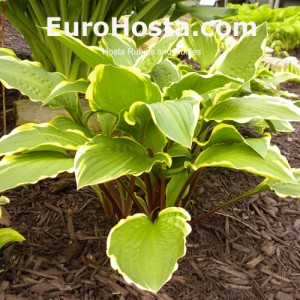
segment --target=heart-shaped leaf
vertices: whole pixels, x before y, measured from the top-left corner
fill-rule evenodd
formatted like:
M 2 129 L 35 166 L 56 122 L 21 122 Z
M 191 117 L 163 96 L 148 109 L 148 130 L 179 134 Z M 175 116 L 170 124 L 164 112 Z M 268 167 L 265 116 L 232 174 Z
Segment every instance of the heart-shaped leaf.
M 187 235 L 191 232 L 191 226 L 186 222 L 190 220 L 190 216 L 183 208 L 171 207 L 160 212 L 155 223 L 152 223 L 145 214 L 137 214 L 121 220 L 110 232 L 107 243 L 107 253 L 111 260 L 112 267 L 120 272 L 129 283 L 134 283 L 140 288 L 154 292 L 156 292 L 170 279 L 172 274 L 178 268 L 177 261 L 180 257 L 185 255 L 186 249 L 185 244 Z

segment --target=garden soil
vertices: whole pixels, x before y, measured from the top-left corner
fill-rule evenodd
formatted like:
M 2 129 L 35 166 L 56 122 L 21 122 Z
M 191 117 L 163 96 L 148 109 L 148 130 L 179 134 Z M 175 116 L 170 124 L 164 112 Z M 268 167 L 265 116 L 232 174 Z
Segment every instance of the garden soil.
M 121 276 L 111 268 L 106 252 L 106 238 L 115 221 L 105 219 L 99 202 L 90 189 L 86 188 L 76 191 L 76 185 L 73 178 L 66 177 L 58 179 L 45 180 L 38 184 L 21 187 L 4 193 L 12 202 L 5 207 L 6 211 L 3 225 L 12 227 L 24 235 L 27 240 L 21 244 L 10 244 L 0 251 L 0 267 L 4 269 L 0 279 L 0 300 L 25 299 L 150 299 L 178 300 L 257 299 L 295 300 L 300 298 L 300 201 L 295 199 L 280 199 L 270 192 L 252 196 L 216 213 L 194 227 L 187 240 L 187 254 L 179 262 L 179 268 L 168 283 L 163 287 L 157 295 L 139 290 L 135 286 L 126 284 Z M 198 215 L 252 187 L 262 179 L 240 172 L 231 171 L 224 169 L 208 169 L 203 174 L 199 182 L 194 204 L 189 210 L 193 216 Z M 294 124 L 296 131 L 289 135 L 279 134 L 274 136 L 273 143 L 278 145 L 293 167 L 300 167 L 300 124 Z M 11 26 L 7 25 L 6 46 L 15 50 L 17 54 L 23 58 L 29 57 L 30 52 L 24 40 L 13 30 Z M 13 101 L 21 97 L 16 91 L 6 91 L 8 131 L 14 129 Z M 300 84 L 290 83 L 285 86 L 289 91 L 300 94 Z

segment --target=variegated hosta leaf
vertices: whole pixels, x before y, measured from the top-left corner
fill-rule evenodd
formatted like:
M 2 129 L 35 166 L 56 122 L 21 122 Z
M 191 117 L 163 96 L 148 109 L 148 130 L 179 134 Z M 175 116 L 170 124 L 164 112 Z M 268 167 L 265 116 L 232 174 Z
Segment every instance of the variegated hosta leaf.
M 295 179 L 291 169 L 286 159 L 280 153 L 279 149 L 275 146 L 270 146 L 266 154 L 265 158 L 261 157 L 257 152 L 253 150 L 253 144 L 251 147 L 244 143 L 237 143 L 235 144 L 216 144 L 208 148 L 201 153 L 193 164 L 186 163 L 186 166 L 190 165 L 195 169 L 207 167 L 223 167 L 236 169 L 245 171 L 269 178 L 295 183 Z
M 293 169 L 293 173 L 295 178 L 296 178 L 296 182 L 295 183 L 280 181 L 272 179 L 268 179 L 263 182 L 270 187 L 270 189 L 274 191 L 278 196 L 283 198 L 288 197 L 300 198 L 300 169 Z
M 205 36 L 201 31 L 201 26 L 203 26 L 203 22 L 196 22 L 190 26 L 190 31 L 194 34 L 184 37 L 184 41 L 193 54 L 194 59 L 198 61 L 200 65 L 201 69 L 205 69 L 215 61 L 219 55 L 220 49 L 220 39 L 215 33 L 211 36 Z M 213 29 L 206 25 L 206 32 L 213 32 Z M 198 35 L 194 35 L 195 32 L 198 32 Z
M 69 157 L 62 153 L 58 152 L 42 151 L 38 152 L 31 152 L 24 154 L 4 157 L 0 162 L 0 191 L 4 191 L 15 187 L 31 183 L 35 183 L 43 179 L 51 177 L 51 178 L 56 177 L 59 173 L 68 172 L 73 172 L 74 168 L 74 159 Z
M 284 121 L 300 121 L 300 108 L 293 104 L 293 102 L 284 98 L 268 96 L 251 95 L 239 98 L 233 98 L 220 102 L 206 110 L 204 117 L 207 120 L 213 120 L 220 122 L 227 120 L 232 120 L 239 123 L 245 123 L 255 119 L 275 120 Z
M 121 66 L 133 66 L 138 58 L 141 56 L 140 50 L 136 46 L 135 41 L 130 38 L 123 35 L 114 35 L 108 34 L 101 39 L 101 45 L 105 51 L 109 53 L 112 57 L 115 64 Z
M 172 84 L 170 86 L 166 91 L 166 94 L 172 99 L 180 98 L 184 90 L 192 90 L 196 92 L 200 95 L 206 94 L 225 86 L 230 83 L 235 83 L 242 84 L 243 81 L 221 74 L 217 74 L 203 75 L 196 73 L 189 73 L 182 77 L 179 81 Z
M 145 214 L 137 214 L 121 220 L 110 232 L 107 242 L 107 253 L 110 258 L 112 267 L 120 272 L 129 283 L 133 283 L 142 289 L 157 292 L 165 283 L 171 279 L 172 273 L 178 269 L 177 261 L 180 257 L 184 256 L 186 252 L 186 237 L 191 231 L 191 226 L 186 222 L 190 220 L 189 214 L 182 208 L 173 207 L 162 210 L 159 214 L 157 219 L 153 224 Z
M 23 61 L 16 57 L 14 53 L 10 53 L 6 51 L 7 55 L 0 55 L 0 81 L 8 88 L 14 88 L 19 90 L 23 94 L 28 96 L 32 100 L 44 103 L 54 88 L 62 81 L 67 80 L 62 74 L 49 72 L 44 69 L 39 63 L 25 60 Z M 75 93 L 69 93 L 52 100 L 49 104 L 54 107 L 66 107 L 72 109 L 77 109 L 77 99 Z
M 24 125 L 20 126 L 13 130 L 10 134 L 3 136 L 0 140 L 0 156 L 5 155 L 10 155 L 21 152 L 25 150 L 32 150 L 38 147 L 43 146 L 54 146 L 69 150 L 77 150 L 81 145 L 85 144 L 88 140 L 82 132 L 78 131 L 74 132 L 62 131 L 47 123 L 41 124 L 28 123 Z
M 208 141 L 204 142 L 200 142 L 196 141 L 204 150 L 214 145 L 219 144 L 230 144 L 243 143 L 249 146 L 261 156 L 264 159 L 269 149 L 271 137 L 267 132 L 263 138 L 251 138 L 245 139 L 237 130 L 234 126 L 225 124 L 218 124 L 213 130 Z
M 200 112 L 200 101 L 201 97 L 195 92 L 190 91 L 184 93 L 183 97 L 179 100 L 175 101 L 166 101 L 157 103 L 147 104 L 140 102 L 136 102 L 131 106 L 129 112 L 125 116 L 126 121 L 130 124 L 135 124 L 135 120 L 138 116 L 140 109 L 138 108 L 145 106 L 149 111 L 154 122 L 157 126 L 166 136 L 172 140 L 189 148 L 191 147 L 194 131 L 198 121 Z
M 91 109 L 95 111 L 102 110 L 117 115 L 122 111 L 128 109 L 134 102 L 141 101 L 147 103 L 161 102 L 162 98 L 162 95 L 157 85 L 151 82 L 149 78 L 145 76 L 136 69 L 132 67 L 118 67 L 110 65 L 100 65 L 88 76 L 91 83 L 87 91 L 86 96 L 89 101 Z
M 257 27 L 256 36 L 249 34 L 241 38 L 239 42 L 234 45 L 224 52 L 217 60 L 213 66 L 210 71 L 211 73 L 218 72 L 237 79 L 242 79 L 246 82 L 250 80 L 255 76 L 260 60 L 264 53 L 264 48 L 267 35 L 266 24 L 263 24 Z
M 161 88 L 167 87 L 171 84 L 180 80 L 181 79 L 181 75 L 179 69 L 175 64 L 170 61 L 166 59 L 159 64 L 154 67 L 151 73 L 151 75 L 154 80 L 158 85 Z
M 163 163 L 170 167 L 171 163 L 171 159 L 170 156 L 164 153 L 156 153 L 153 157 L 149 157 L 144 147 L 132 140 L 127 138 L 112 138 L 104 136 L 98 136 L 92 140 L 92 142 L 84 146 L 80 147 L 75 156 L 75 170 L 78 189 L 88 185 L 93 185 L 107 182 L 118 178 L 125 175 L 131 175 L 138 176 L 145 172 L 149 172 L 155 163 Z
M 137 60 L 135 66 L 140 69 L 142 73 L 148 73 L 167 56 L 168 56 L 168 53 L 176 43 L 178 39 L 177 35 L 167 36 L 169 35 L 165 35 L 161 37 L 159 41 L 147 50 L 144 55 L 140 56 Z

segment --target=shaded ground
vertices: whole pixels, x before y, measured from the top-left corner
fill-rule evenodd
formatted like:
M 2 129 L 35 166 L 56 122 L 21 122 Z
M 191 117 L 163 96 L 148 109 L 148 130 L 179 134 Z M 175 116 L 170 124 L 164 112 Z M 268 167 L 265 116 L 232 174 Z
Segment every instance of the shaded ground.
M 187 255 L 179 262 L 179 269 L 172 278 L 156 296 L 125 284 L 123 279 L 111 268 L 105 252 L 106 237 L 114 222 L 106 220 L 96 197 L 88 187 L 77 192 L 73 178 L 63 178 L 44 181 L 36 185 L 22 187 L 5 193 L 11 200 L 11 204 L 5 207 L 10 217 L 6 219 L 7 223 L 26 237 L 26 242 L 5 247 L 0 256 L 0 262 L 5 271 L 0 276 L 0 299 L 167 299 L 240 299 L 268 299 L 287 300 L 300 299 L 300 201 L 293 199 L 278 199 L 272 192 L 253 196 L 223 210 L 196 226 L 188 238 Z M 189 210 L 194 216 L 212 208 L 220 202 L 231 198 L 255 185 L 259 179 L 246 174 L 222 169 L 211 169 L 205 171 L 198 184 L 199 188 L 195 197 L 197 204 Z M 293 167 L 300 167 L 299 151 L 300 147 L 300 124 L 297 124 L 295 133 L 288 135 L 276 135 L 273 140 L 282 150 Z M 8 128 L 12 129 L 14 125 L 12 109 L 12 100 L 19 95 L 13 91 L 7 94 L 8 108 Z M 8 39 L 13 42 L 7 46 L 14 46 L 16 42 L 21 52 L 21 40 L 9 31 Z M 300 91 L 299 84 L 292 84 L 293 92 Z

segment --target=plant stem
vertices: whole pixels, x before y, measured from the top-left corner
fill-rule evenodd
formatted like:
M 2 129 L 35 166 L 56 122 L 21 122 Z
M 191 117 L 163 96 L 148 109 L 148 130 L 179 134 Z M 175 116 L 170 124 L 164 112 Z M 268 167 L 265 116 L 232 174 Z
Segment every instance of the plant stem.
M 182 208 L 186 208 L 187 205 L 192 196 L 197 185 L 197 183 L 203 171 L 203 169 L 199 169 L 195 174 L 195 175 L 190 185 L 189 191 L 187 195 L 182 202 L 181 206 Z
M 154 208 L 154 193 L 151 181 L 150 175 L 148 173 L 144 173 L 143 176 L 147 191 L 148 209 L 149 216 Z
M 189 223 L 192 225 L 192 226 L 196 224 L 201 221 L 210 216 L 217 211 L 237 201 L 247 197 L 254 194 L 264 191 L 269 190 L 269 187 L 266 185 L 262 183 L 261 183 L 253 189 L 243 193 L 242 194 L 227 201 L 217 206 L 211 210 L 199 216 Z
M 192 181 L 193 183 L 194 178 L 198 176 L 198 171 L 199 173 L 201 169 L 198 170 L 190 175 L 188 179 L 186 181 L 180 192 L 174 205 L 176 207 L 178 207 L 186 190 L 190 184 Z
M 131 210 L 134 199 L 135 198 L 133 193 L 135 184 L 136 178 L 135 176 L 131 176 L 130 180 L 130 184 L 129 186 L 130 192 L 128 192 L 126 205 L 125 214 L 127 216 L 129 215 Z
M 160 208 L 162 211 L 165 207 L 165 192 L 166 188 L 165 183 L 165 178 L 164 173 L 162 169 L 163 168 L 159 168 L 160 176 Z
M 112 205 L 118 221 L 123 218 L 123 215 L 121 210 L 118 204 L 115 200 L 111 193 L 111 191 L 107 188 L 105 184 L 100 184 L 100 186 L 103 191 L 107 197 L 111 202 Z
M 96 193 L 102 205 L 105 215 L 107 218 L 111 218 L 113 214 L 113 210 L 112 205 L 106 198 L 104 198 L 101 191 L 97 185 L 93 185 L 92 188 Z

